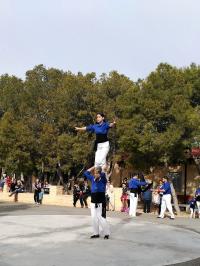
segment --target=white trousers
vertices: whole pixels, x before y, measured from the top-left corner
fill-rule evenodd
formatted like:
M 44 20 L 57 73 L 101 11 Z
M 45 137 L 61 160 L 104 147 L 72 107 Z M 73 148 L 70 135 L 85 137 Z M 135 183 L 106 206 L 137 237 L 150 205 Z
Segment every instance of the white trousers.
M 174 218 L 174 214 L 172 209 L 171 198 L 171 194 L 165 194 L 167 195 L 163 195 L 162 200 L 161 208 L 160 217 L 163 218 L 164 218 L 164 216 L 166 209 L 167 208 L 171 216 L 171 218 Z
M 101 229 L 103 234 L 106 235 L 110 235 L 110 230 L 109 225 L 107 221 L 103 216 L 102 218 L 102 203 L 98 203 L 97 206 L 98 206 L 96 209 L 95 204 L 96 203 L 91 203 L 91 214 L 92 220 L 93 234 L 95 235 L 99 235 L 100 233 L 100 229 Z
M 113 210 L 114 212 L 115 208 L 115 197 L 114 192 L 110 194 L 109 199 L 109 206 L 110 204 L 109 208 L 111 205 L 111 210 Z
M 196 201 L 197 209 L 198 209 L 199 219 L 200 217 L 200 201 Z
M 135 196 L 135 193 L 130 193 L 130 202 L 129 215 L 133 217 L 136 217 L 136 213 L 138 201 L 138 195 Z
M 190 218 L 195 218 L 196 211 L 194 210 L 196 209 L 191 208 L 190 209 Z
M 100 167 L 106 166 L 106 159 L 110 148 L 109 143 L 109 141 L 101 143 L 99 143 L 97 145 L 97 150 L 95 154 L 95 167 L 101 166 Z

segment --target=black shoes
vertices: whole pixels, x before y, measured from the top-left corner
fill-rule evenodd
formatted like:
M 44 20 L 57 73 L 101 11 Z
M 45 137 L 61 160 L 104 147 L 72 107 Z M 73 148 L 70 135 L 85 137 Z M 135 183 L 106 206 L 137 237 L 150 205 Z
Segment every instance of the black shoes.
M 98 235 L 93 235 L 89 238 L 92 239 L 99 238 L 100 237 L 99 233 Z M 105 235 L 104 238 L 105 239 L 109 239 L 109 235 Z
M 101 237 L 98 235 L 92 235 L 90 238 L 92 239 Z

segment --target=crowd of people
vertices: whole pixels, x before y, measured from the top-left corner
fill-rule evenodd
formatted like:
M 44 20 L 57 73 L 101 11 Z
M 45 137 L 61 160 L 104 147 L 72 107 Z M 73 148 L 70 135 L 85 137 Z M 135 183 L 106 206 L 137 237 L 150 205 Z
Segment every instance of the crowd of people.
M 6 184 L 8 192 L 10 193 L 9 196 L 10 197 L 14 196 L 14 201 L 17 202 L 18 200 L 18 193 L 23 193 L 25 189 L 24 188 L 24 181 L 20 179 L 16 179 L 15 177 L 11 177 L 11 176 L 6 175 L 1 179 L 0 184 L 0 190 L 3 191 L 4 187 L 5 183 Z
M 23 179 L 9 176 L 10 175 L 5 175 L 3 179 L 2 178 L 0 183 L 1 185 L 1 191 L 3 191 L 5 183 L 6 185 L 7 190 L 9 193 L 9 197 L 14 197 L 14 201 L 17 202 L 18 200 L 18 194 L 26 192 L 25 184 Z M 45 194 L 49 194 L 50 189 L 49 185 L 47 181 L 42 181 L 41 179 L 37 178 L 33 184 L 32 186 L 32 190 L 34 193 L 34 197 L 33 197 L 35 204 L 40 205 L 38 204 L 42 204 L 43 195 Z
M 165 216 L 166 209 L 168 210 L 171 220 L 175 218 L 172 207 L 172 196 L 171 187 L 167 176 L 165 176 L 160 180 L 156 183 L 147 178 L 140 174 L 133 174 L 133 177 L 129 179 L 128 178 L 124 178 L 121 185 L 121 198 L 120 196 L 121 204 L 121 212 L 127 213 L 134 218 L 136 215 L 138 199 L 140 202 L 141 208 L 142 206 L 143 213 L 153 213 L 158 215 L 158 218 L 164 218 Z M 73 204 L 74 208 L 79 200 L 81 208 L 88 208 L 88 204 L 87 200 L 91 195 L 91 191 L 90 186 L 87 180 L 79 182 L 81 184 L 75 183 L 73 191 Z M 106 211 L 115 211 L 115 195 L 114 188 L 111 181 L 107 180 L 105 189 Z M 200 186 L 195 193 L 195 197 L 189 200 L 188 204 L 190 211 L 190 218 L 200 217 Z
M 137 209 L 137 203 L 139 199 L 139 201 L 144 213 L 151 213 L 153 212 L 157 214 L 159 218 L 163 218 L 165 214 L 166 208 L 169 211 L 171 219 L 174 219 L 174 215 L 171 202 L 172 198 L 171 193 L 171 188 L 167 177 L 163 177 L 158 183 L 153 183 L 147 178 L 145 179 L 143 175 L 141 180 L 140 174 L 133 174 L 133 177 L 129 180 L 128 178 L 124 178 L 121 185 L 122 186 L 120 201 L 121 199 L 121 211 L 129 214 L 130 216 L 135 217 Z M 91 188 L 89 183 L 86 179 L 80 182 L 75 182 L 73 189 L 73 206 L 76 207 L 78 201 L 80 204 L 81 208 L 89 208 L 88 199 L 91 195 Z M 5 183 L 9 192 L 9 197 L 13 197 L 14 201 L 17 202 L 18 200 L 18 194 L 26 191 L 23 180 L 8 176 L 1 180 L 0 187 L 2 191 Z M 43 181 L 39 179 L 36 179 L 32 187 L 32 191 L 35 193 L 33 198 L 36 205 L 42 204 L 43 194 L 50 194 L 50 187 L 47 181 Z M 111 181 L 108 179 L 105 188 L 105 195 L 106 211 L 115 211 L 115 195 L 114 188 Z M 188 201 L 188 208 L 190 212 L 190 218 L 200 217 L 200 184 L 196 191 L 194 197 Z M 133 182 L 137 182 L 134 189 Z
M 80 201 L 81 208 L 84 208 L 85 205 L 85 208 L 88 208 L 87 198 L 88 200 L 88 198 L 91 194 L 91 190 L 89 185 L 88 184 L 87 180 L 82 181 L 84 182 L 80 182 L 80 184 L 76 183 L 74 184 L 73 193 L 73 205 L 75 208 L 78 200 Z
M 164 176 L 158 183 L 153 186 L 153 182 L 147 179 L 146 184 L 141 182 L 139 179 L 139 175 L 134 174 L 133 177 L 129 180 L 125 177 L 122 183 L 121 208 L 121 212 L 127 212 L 132 216 L 136 216 L 137 203 L 138 197 L 143 204 L 143 213 L 151 213 L 153 210 L 158 216 L 158 218 L 164 218 L 166 209 L 169 211 L 171 220 L 175 218 L 172 207 L 172 195 L 171 186 L 168 177 Z M 190 218 L 195 218 L 196 216 L 200 218 L 200 184 L 195 193 L 195 197 L 189 200 L 188 205 L 190 209 Z M 131 179 L 133 180 L 137 180 L 137 187 L 132 188 L 132 183 Z M 131 206 L 130 201 L 131 203 L 131 193 L 135 194 L 132 200 L 133 204 L 133 210 L 130 211 Z

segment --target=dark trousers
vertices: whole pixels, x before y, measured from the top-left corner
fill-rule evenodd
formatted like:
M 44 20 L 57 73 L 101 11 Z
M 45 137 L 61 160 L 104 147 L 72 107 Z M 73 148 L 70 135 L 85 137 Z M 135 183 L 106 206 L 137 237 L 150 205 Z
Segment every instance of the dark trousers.
M 73 197 L 73 206 L 76 207 L 76 204 L 79 199 L 80 201 L 81 207 L 84 207 L 83 198 L 83 196 L 81 196 L 78 194 L 74 194 Z
M 35 190 L 34 195 L 34 199 L 35 203 L 39 203 L 39 193 L 41 193 L 37 190 Z
M 106 202 L 105 202 L 103 203 L 102 204 L 102 217 L 106 219 Z
M 88 206 L 87 200 L 88 196 L 87 194 L 83 194 L 82 199 L 81 205 L 86 205 L 85 206 L 85 207 L 89 207 Z M 84 203 L 85 204 L 83 204 L 83 203 Z
M 149 213 L 150 212 L 151 204 L 151 200 L 144 200 L 144 209 L 143 209 L 145 213 Z
M 160 202 L 158 210 L 158 214 L 160 215 L 162 202 L 162 197 L 160 197 Z

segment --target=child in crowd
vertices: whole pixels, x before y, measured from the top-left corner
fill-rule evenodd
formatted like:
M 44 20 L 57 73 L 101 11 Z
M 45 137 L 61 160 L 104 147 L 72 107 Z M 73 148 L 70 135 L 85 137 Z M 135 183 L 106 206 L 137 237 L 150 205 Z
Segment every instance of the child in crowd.
M 154 208 L 154 213 L 156 213 L 156 210 L 158 215 L 160 214 L 160 196 L 157 190 L 153 190 L 152 197 L 152 201 Z
M 106 187 L 106 207 L 107 211 L 111 210 L 114 211 L 115 209 L 115 205 L 114 192 L 114 188 L 111 182 L 108 179 Z
M 190 218 L 195 218 L 196 212 L 195 211 L 196 203 L 196 199 L 194 198 L 189 201 L 190 213 Z
M 122 183 L 122 190 L 121 201 L 122 203 L 121 212 L 127 212 L 127 213 L 129 212 L 128 205 L 128 188 L 127 183 Z

